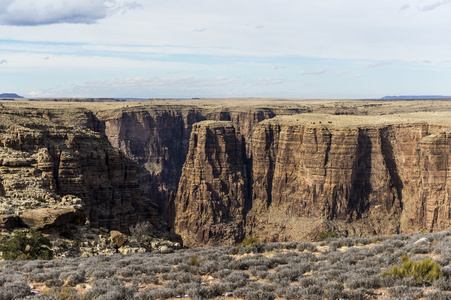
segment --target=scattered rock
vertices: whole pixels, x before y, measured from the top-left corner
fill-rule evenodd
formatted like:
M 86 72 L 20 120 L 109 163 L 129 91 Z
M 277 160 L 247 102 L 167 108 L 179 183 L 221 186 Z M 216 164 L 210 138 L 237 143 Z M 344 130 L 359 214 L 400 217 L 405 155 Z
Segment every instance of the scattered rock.
M 429 240 L 426 238 L 421 238 L 413 243 L 416 245 L 421 244 L 429 244 Z
M 121 247 L 127 240 L 127 236 L 122 233 L 118 231 L 110 231 L 110 239 L 114 244 L 117 247 Z

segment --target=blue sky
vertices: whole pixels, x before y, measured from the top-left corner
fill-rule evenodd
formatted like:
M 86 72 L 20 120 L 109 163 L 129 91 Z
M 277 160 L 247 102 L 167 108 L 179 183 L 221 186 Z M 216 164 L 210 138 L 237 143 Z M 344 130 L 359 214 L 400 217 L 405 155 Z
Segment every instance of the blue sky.
M 237 97 L 332 98 L 379 98 L 386 95 L 451 95 L 451 0 L 317 0 L 313 1 L 295 0 L 131 0 L 0 0 L 0 92 L 14 92 L 27 97 Z

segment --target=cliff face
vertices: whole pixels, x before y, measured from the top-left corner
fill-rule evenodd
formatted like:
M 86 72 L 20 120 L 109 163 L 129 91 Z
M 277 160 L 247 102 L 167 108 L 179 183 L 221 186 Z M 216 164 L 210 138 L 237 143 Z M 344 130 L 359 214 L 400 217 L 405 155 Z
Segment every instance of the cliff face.
M 244 237 L 244 216 L 245 202 L 247 198 L 247 181 L 246 168 L 244 162 L 244 145 L 240 134 L 230 122 L 204 121 L 194 125 L 191 137 L 189 150 L 180 181 L 175 206 L 176 217 L 175 228 L 176 232 L 181 235 L 185 245 L 190 246 L 201 244 L 206 245 L 235 243 Z
M 192 124 L 205 119 L 199 111 L 194 108 L 181 109 L 171 108 L 140 109 L 128 111 L 121 110 L 111 113 L 99 114 L 99 118 L 104 122 L 106 135 L 113 146 L 121 149 L 127 158 L 139 166 L 137 173 L 137 179 L 141 189 L 142 195 L 151 200 L 154 205 L 160 208 L 160 213 L 164 213 L 167 209 L 167 201 L 176 190 L 186 156 Z M 144 207 L 146 211 L 149 204 Z
M 95 115 L 104 123 L 105 133 L 112 145 L 120 149 L 128 159 L 138 165 L 137 178 L 142 195 L 150 200 L 143 207 L 141 212 L 144 220 L 147 214 L 146 207 L 159 207 L 160 213 L 170 226 L 174 223 L 175 214 L 174 199 L 182 173 L 182 168 L 187 156 L 193 124 L 204 120 L 231 121 L 244 138 L 248 140 L 256 124 L 263 120 L 279 115 L 289 115 L 306 111 L 306 108 L 257 108 L 247 109 L 228 107 L 221 108 L 196 106 L 156 106 L 149 107 L 139 107 L 131 109 L 122 108 L 117 110 L 100 112 Z M 248 155 L 250 147 L 246 144 Z
M 96 128 L 99 124 L 92 123 L 92 113 L 82 110 L 74 110 L 67 117 L 62 110 L 48 110 L 42 113 L 33 110 L 15 109 L 2 112 L 0 123 L 0 181 L 3 213 L 26 210 L 30 208 L 64 206 L 64 195 L 73 195 L 81 199 L 84 212 L 93 225 L 113 229 L 127 231 L 129 226 L 137 222 L 140 194 L 136 179 L 136 168 L 125 163 L 125 158 L 118 150 L 113 148 L 105 137 L 99 132 L 94 131 L 88 128 Z
M 0 116 L 0 214 L 5 215 L 36 208 L 66 206 L 70 199 L 79 199 L 92 225 L 125 231 L 137 222 L 151 221 L 156 232 L 175 228 L 189 246 L 232 244 L 248 236 L 257 236 L 263 241 L 282 241 L 310 239 L 320 230 L 332 230 L 347 235 L 367 235 L 424 230 L 431 231 L 451 228 L 449 179 L 450 127 L 446 124 L 439 125 L 429 116 L 428 121 L 396 121 L 379 102 L 375 108 L 382 110 L 378 117 L 334 116 L 330 115 L 346 113 L 364 114 L 374 106 L 354 107 L 350 110 L 342 105 L 330 105 L 323 108 L 329 115 L 308 114 L 292 115 L 311 110 L 302 106 L 249 107 L 177 105 L 122 106 L 92 110 L 70 106 L 62 108 L 28 108 L 23 104 L 3 105 Z
M 313 237 L 318 230 L 333 230 L 352 235 L 386 234 L 404 232 L 441 230 L 450 228 L 450 209 L 448 176 L 449 168 L 448 160 L 450 149 L 449 132 L 439 126 L 428 125 L 424 123 L 358 126 L 343 126 L 325 125 L 271 119 L 255 125 L 249 144 L 250 159 L 246 161 L 249 185 L 243 184 L 241 196 L 249 195 L 247 200 L 236 197 L 237 201 L 226 209 L 230 196 L 219 192 L 235 187 L 234 181 L 223 181 L 217 188 L 201 189 L 196 181 L 215 182 L 211 170 L 227 170 L 229 178 L 241 177 L 245 179 L 241 160 L 236 160 L 240 167 L 231 164 L 226 160 L 209 159 L 197 149 L 235 149 L 236 139 L 227 138 L 233 129 L 218 131 L 215 135 L 203 134 L 201 139 L 193 132 L 190 147 L 176 199 L 177 212 L 176 217 L 176 230 L 193 245 L 214 244 L 226 241 L 234 243 L 242 233 L 232 236 L 225 234 L 220 241 L 215 235 L 198 235 L 199 228 L 220 226 L 225 229 L 228 219 L 215 219 L 213 209 L 202 210 L 198 207 L 210 207 L 215 203 L 221 203 L 221 211 L 230 211 L 241 218 L 244 211 L 246 221 L 238 223 L 245 225 L 245 235 L 258 237 L 264 241 L 287 241 Z M 230 220 L 232 225 L 228 228 L 236 228 L 236 220 Z M 207 132 L 207 123 L 199 128 Z M 237 212 L 236 205 L 241 205 L 242 210 Z

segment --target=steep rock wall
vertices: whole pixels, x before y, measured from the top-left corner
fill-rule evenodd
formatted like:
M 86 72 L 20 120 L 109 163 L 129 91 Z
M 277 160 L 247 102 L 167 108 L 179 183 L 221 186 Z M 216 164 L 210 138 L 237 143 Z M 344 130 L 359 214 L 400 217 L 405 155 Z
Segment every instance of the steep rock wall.
M 250 136 L 255 125 L 261 121 L 279 115 L 288 115 L 308 111 L 308 108 L 286 108 L 282 107 L 264 108 L 266 107 L 245 109 L 241 107 L 207 107 L 186 105 L 182 106 L 156 106 L 149 107 L 141 107 L 100 112 L 95 115 L 103 122 L 105 134 L 113 146 L 119 148 L 129 160 L 138 165 L 137 178 L 142 195 L 148 200 L 142 208 L 141 213 L 144 220 L 147 214 L 146 207 L 159 207 L 160 213 L 170 226 L 173 225 L 175 214 L 174 199 L 182 172 L 183 165 L 187 156 L 192 128 L 193 124 L 205 120 L 231 121 L 244 137 L 246 141 L 250 141 Z M 247 154 L 249 154 L 250 144 L 246 143 Z
M 297 122 L 278 118 L 264 121 L 256 125 L 251 136 L 249 160 L 245 160 L 249 185 L 244 185 L 242 195 L 248 195 L 247 199 L 240 200 L 235 205 L 241 205 L 245 216 L 245 236 L 258 236 L 262 241 L 285 241 L 312 238 L 318 230 L 334 230 L 347 235 L 385 234 L 423 230 L 431 231 L 451 228 L 449 192 L 449 154 L 450 150 L 449 131 L 445 128 L 424 123 L 400 124 L 380 124 L 364 126 L 340 126 L 315 124 L 301 121 Z M 216 221 L 212 218 L 213 210 L 190 209 L 194 203 L 201 203 L 206 208 L 211 202 L 222 203 L 221 211 L 226 210 L 227 197 L 217 191 L 233 187 L 234 183 L 226 181 L 216 188 L 209 188 L 208 193 L 199 193 L 195 182 L 215 169 L 240 170 L 232 176 L 243 176 L 245 167 L 233 168 L 228 161 L 199 159 L 191 143 L 176 200 L 176 207 L 184 207 L 183 218 L 177 209 L 176 224 L 185 224 L 175 228 L 181 232 L 181 227 L 192 226 L 181 235 L 193 245 L 215 244 L 219 241 L 233 243 L 242 235 L 222 235 L 220 240 L 213 234 L 200 237 L 196 235 L 198 228 L 211 227 L 221 224 L 221 228 L 226 228 L 227 220 Z M 217 139 L 223 142 L 222 148 L 233 147 L 234 142 L 227 146 L 230 139 L 217 134 L 226 134 L 224 130 L 213 136 L 204 134 L 202 140 L 193 134 L 196 149 L 218 146 Z M 205 177 L 206 182 L 213 182 L 215 176 Z M 230 211 L 238 209 L 234 205 Z
M 176 233 L 181 235 L 185 245 L 191 246 L 198 245 L 228 244 L 237 242 L 244 237 L 244 213 L 247 196 L 247 182 L 246 167 L 244 163 L 244 146 L 241 135 L 231 122 L 205 121 L 194 125 L 191 137 L 189 150 L 180 181 L 175 204 L 176 219 L 175 226 Z
M 105 136 L 88 128 L 98 129 L 99 122 L 93 123 L 93 114 L 85 110 L 74 110 L 69 113 L 63 110 L 48 110 L 42 112 L 24 109 L 3 110 L 0 118 L 0 176 L 2 200 L 4 210 L 19 211 L 28 207 L 50 207 L 60 205 L 64 195 L 74 195 L 82 199 L 83 209 L 92 225 L 127 232 L 130 225 L 137 224 L 140 201 L 140 194 L 136 179 L 136 167 L 127 164 L 122 153 L 111 146 Z

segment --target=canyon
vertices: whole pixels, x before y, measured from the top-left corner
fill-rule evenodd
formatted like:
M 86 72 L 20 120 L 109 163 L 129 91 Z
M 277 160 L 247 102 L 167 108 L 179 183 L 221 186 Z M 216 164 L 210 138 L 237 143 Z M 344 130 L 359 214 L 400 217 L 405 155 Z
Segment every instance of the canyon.
M 451 105 L 446 101 L 365 101 L 257 99 L 186 100 L 133 101 L 100 103 L 7 101 L 1 103 L 0 122 L 0 193 L 2 217 L 26 215 L 28 211 L 76 206 L 92 226 L 128 232 L 129 228 L 141 222 L 150 222 L 160 235 L 175 239 L 179 236 L 185 245 L 191 247 L 209 245 L 235 244 L 250 236 L 257 237 L 263 242 L 313 240 L 320 231 L 332 231 L 344 236 L 364 236 L 450 229 L 449 169 Z

